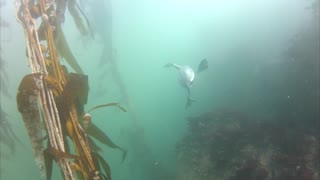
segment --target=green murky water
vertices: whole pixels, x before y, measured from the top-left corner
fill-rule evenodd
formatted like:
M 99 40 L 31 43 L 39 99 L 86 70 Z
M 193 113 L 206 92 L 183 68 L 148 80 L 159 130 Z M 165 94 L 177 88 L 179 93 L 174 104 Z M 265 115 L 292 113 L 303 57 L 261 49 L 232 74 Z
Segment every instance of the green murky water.
M 80 35 L 68 13 L 63 28 L 73 52 L 84 71 L 89 77 L 90 89 L 86 110 L 98 104 L 110 102 L 119 102 L 129 110 L 126 114 L 115 108 L 102 109 L 92 112 L 93 121 L 111 137 L 115 142 L 128 150 L 128 156 L 125 162 L 121 163 L 121 153 L 104 146 L 102 155 L 110 163 L 113 180 L 133 180 L 172 179 L 181 180 L 181 161 L 177 160 L 178 152 L 175 145 L 190 131 L 187 117 L 197 116 L 220 109 L 231 109 L 257 117 L 256 121 L 267 119 L 295 132 L 300 130 L 319 139 L 319 133 L 315 129 L 319 123 L 319 8 L 309 8 L 314 1 L 282 0 L 248 0 L 226 1 L 215 0 L 209 1 L 156 0 L 150 1 L 145 0 L 127 1 L 123 0 L 99 2 L 92 0 L 82 0 L 80 6 L 87 15 L 95 33 L 94 39 Z M 12 155 L 5 155 L 10 150 L 1 143 L 1 168 L 0 179 L 42 179 L 33 159 L 30 144 L 19 113 L 17 111 L 15 97 L 19 83 L 24 75 L 31 72 L 25 54 L 25 44 L 23 30 L 14 17 L 14 4 L 6 0 L 1 0 L 1 18 L 9 22 L 10 26 L 1 28 L 1 56 L 6 63 L 4 68 L 8 73 L 10 98 L 1 94 L 1 106 L 8 115 L 14 131 L 24 144 L 16 144 L 17 151 Z M 202 58 L 208 59 L 209 68 L 195 77 L 191 90 L 192 97 L 197 101 L 190 108 L 184 109 L 188 93 L 179 83 L 179 74 L 175 69 L 163 68 L 168 62 L 191 66 L 195 71 Z M 53 179 L 61 179 L 58 169 L 55 165 Z M 315 164 L 315 173 L 319 173 L 319 165 Z

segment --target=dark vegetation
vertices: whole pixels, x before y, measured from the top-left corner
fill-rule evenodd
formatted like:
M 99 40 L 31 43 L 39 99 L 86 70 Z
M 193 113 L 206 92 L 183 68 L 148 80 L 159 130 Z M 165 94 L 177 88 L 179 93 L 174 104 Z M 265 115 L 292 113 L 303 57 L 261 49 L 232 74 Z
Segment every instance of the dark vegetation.
M 189 132 L 177 145 L 178 175 L 178 179 L 219 179 L 242 180 L 261 180 L 265 179 L 284 180 L 315 180 L 319 178 L 320 158 L 320 138 L 319 134 L 311 133 L 309 129 L 299 129 L 289 126 L 285 126 L 266 119 L 265 120 L 250 116 L 244 113 L 231 110 L 224 109 L 194 117 L 188 119 L 189 125 Z M 179 169 L 185 173 L 179 173 Z
M 77 28 L 82 35 L 91 35 L 91 27 L 85 15 L 78 5 L 76 0 L 66 0 L 48 2 L 44 1 L 31 1 L 22 1 L 18 9 L 16 16 L 18 21 L 24 29 L 26 39 L 27 45 L 27 51 L 26 55 L 29 60 L 32 73 L 24 76 L 20 83 L 16 97 L 18 110 L 20 113 L 29 137 L 36 163 L 42 173 L 49 180 L 51 179 L 54 162 L 60 167 L 61 173 L 64 179 L 111 179 L 111 170 L 106 160 L 100 155 L 102 150 L 95 141 L 97 141 L 109 147 L 122 151 L 124 161 L 126 154 L 126 150 L 115 144 L 91 119 L 90 111 L 98 108 L 110 106 L 115 106 L 126 112 L 126 110 L 117 103 L 110 103 L 96 106 L 85 112 L 85 104 L 87 104 L 89 88 L 88 76 L 84 74 L 74 55 L 69 47 L 66 37 L 63 31 L 63 24 L 65 20 L 65 11 L 68 10 L 74 21 Z M 76 73 L 70 72 L 65 65 L 60 64 L 62 57 Z
M 19 138 L 16 135 L 13 129 L 12 128 L 12 123 L 9 116 L 5 111 L 3 107 L 3 105 L 1 101 L 0 110 L 0 145 L 1 149 L 0 154 L 0 158 L 8 158 L 8 155 L 12 155 L 16 152 L 16 148 L 17 142 L 20 142 Z M 6 63 L 3 57 L 3 51 L 1 47 L 0 48 L 0 97 L 5 99 L 11 98 L 9 91 L 9 78 L 7 72 L 8 74 Z M 7 28 L 8 29 L 10 28 L 10 24 L 5 20 L 1 17 L 0 18 L 0 30 Z M 5 3 L 1 1 L 1 6 L 5 5 Z

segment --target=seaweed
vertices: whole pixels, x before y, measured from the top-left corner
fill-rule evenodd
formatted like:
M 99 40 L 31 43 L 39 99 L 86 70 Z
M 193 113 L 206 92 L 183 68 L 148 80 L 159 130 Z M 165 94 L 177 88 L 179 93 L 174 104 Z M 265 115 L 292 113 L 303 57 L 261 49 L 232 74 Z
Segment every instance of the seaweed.
M 3 144 L 8 147 L 11 153 L 9 154 L 13 155 L 16 151 L 16 144 L 17 142 L 21 144 L 22 144 L 21 140 L 18 138 L 12 127 L 12 125 L 9 118 L 7 113 L 4 110 L 1 104 L 0 109 L 0 145 Z M 4 97 L 11 98 L 11 96 L 9 92 L 9 78 L 7 73 L 6 64 L 2 56 L 3 54 L 1 47 L 0 49 L 0 90 L 1 96 L 3 95 Z M 0 17 L 1 23 L 0 28 L 4 27 L 9 28 L 9 23 L 8 23 L 1 18 Z M 1 157 L 6 152 L 2 151 L 1 152 Z
M 74 104 L 76 108 L 77 114 L 82 114 L 83 112 L 84 106 L 87 102 L 87 98 L 89 89 L 88 84 L 88 80 L 87 76 L 79 74 L 71 73 L 67 75 L 67 82 L 61 95 L 61 98 L 59 98 L 59 108 L 60 116 L 62 120 L 67 120 L 69 115 L 68 114 Z M 87 140 L 91 149 L 92 149 L 92 153 L 98 154 L 97 152 L 102 149 L 95 144 L 91 137 L 96 139 L 102 143 L 112 148 L 120 149 L 123 153 L 122 162 L 126 156 L 126 150 L 117 145 L 99 128 L 91 122 L 91 117 L 89 113 L 90 112 L 95 109 L 111 106 L 115 106 L 119 108 L 123 111 L 126 112 L 124 108 L 117 103 L 106 103 L 108 104 L 99 105 L 92 108 L 85 114 L 82 123 L 84 132 L 88 133 Z M 74 128 L 70 127 L 70 122 L 66 121 L 66 128 L 69 136 L 73 139 L 74 136 L 76 136 Z
M 44 158 L 46 170 L 46 176 L 47 180 L 50 180 L 52 175 L 52 170 L 53 160 L 55 160 L 57 162 L 62 159 L 72 159 L 79 160 L 80 158 L 79 156 L 67 153 L 54 148 L 49 146 L 49 147 L 44 150 Z
M 60 105 L 59 107 L 61 115 L 59 116 L 64 117 L 66 117 L 72 106 L 74 103 L 79 115 L 83 112 L 84 106 L 87 102 L 88 92 L 89 92 L 88 77 L 85 75 L 70 73 L 67 77 L 67 82 L 58 101 Z
M 65 36 L 61 27 L 59 25 L 56 30 L 57 31 L 56 33 L 55 44 L 56 42 L 57 51 L 60 56 L 60 57 L 64 58 L 67 62 L 77 73 L 84 74 L 84 73 L 82 69 L 78 63 L 76 59 L 71 51 L 71 50 L 68 44 Z
M 89 22 L 87 18 L 84 14 L 83 12 L 79 7 L 76 1 L 77 0 L 68 0 L 68 9 L 70 13 L 73 18 L 76 25 L 78 29 L 82 35 L 87 35 L 89 33 L 87 29 L 86 29 L 80 16 L 76 8 L 77 7 L 80 11 L 84 17 L 88 26 L 89 30 L 90 29 L 92 35 L 92 33 L 91 28 Z
M 93 156 L 96 158 L 103 168 L 106 174 L 104 175 L 104 179 L 109 180 L 111 180 L 111 170 L 109 165 L 108 164 L 99 153 L 95 152 L 93 152 Z
M 92 123 L 87 130 L 88 134 L 92 137 L 96 139 L 102 143 L 103 144 L 107 145 L 107 146 L 112 148 L 119 149 L 123 153 L 122 157 L 122 161 L 124 161 L 126 157 L 127 151 L 114 143 L 113 142 L 106 134 L 95 125 Z
M 35 159 L 38 166 L 41 172 L 44 173 L 45 169 L 44 161 L 43 156 L 43 149 L 42 138 L 43 140 L 42 132 L 41 121 L 39 113 L 38 101 L 38 97 L 40 89 L 40 81 L 42 81 L 43 75 L 39 73 L 35 74 L 30 74 L 25 76 L 22 80 L 19 86 L 17 96 L 17 103 L 18 109 L 21 114 L 31 142 Z
M 9 92 L 8 89 L 9 82 L 8 82 L 9 80 L 6 69 L 6 63 L 2 57 L 2 50 L 0 47 L 0 93 L 2 93 L 7 97 L 11 97 Z
M 109 103 L 107 104 L 99 105 L 94 107 L 89 110 L 88 109 L 88 113 L 93 110 L 98 108 L 110 106 L 115 106 L 122 110 L 122 111 L 127 112 L 127 110 L 121 106 L 120 105 L 119 103 Z
M 14 154 L 16 150 L 16 142 L 19 142 L 21 145 L 22 143 L 20 139 L 19 139 L 13 130 L 12 127 L 11 123 L 9 121 L 7 113 L 0 107 L 0 138 L 0 144 L 3 144 L 7 146 L 10 150 L 11 154 Z M 3 153 L 1 150 L 1 154 Z
M 107 135 L 94 124 L 91 121 L 91 115 L 88 113 L 93 110 L 104 107 L 115 106 L 122 110 L 124 112 L 128 112 L 118 103 L 106 103 L 108 104 L 104 104 L 96 106 L 90 109 L 84 116 L 84 122 L 87 121 L 86 124 L 87 127 L 85 128 L 89 135 L 104 144 L 112 148 L 115 148 L 120 150 L 123 152 L 122 161 L 125 159 L 127 151 L 114 143 L 112 141 Z
M 21 114 L 33 148 L 35 159 L 41 171 L 46 170 L 47 179 L 51 179 L 53 160 L 59 165 L 62 175 L 66 179 L 76 179 L 75 175 L 80 179 L 110 179 L 111 171 L 106 162 L 97 152 L 99 148 L 94 142 L 87 131 L 94 126 L 89 120 L 88 129 L 81 127 L 84 106 L 88 100 L 89 85 L 88 84 L 88 76 L 83 74 L 84 73 L 71 52 L 61 27 L 67 2 L 63 0 L 53 1 L 22 1 L 18 5 L 16 14 L 17 20 L 22 26 L 25 32 L 27 49 L 27 56 L 29 60 L 32 73 L 25 76 L 20 83 L 17 95 L 17 103 L 18 109 Z M 90 130 L 94 137 L 103 142 L 110 147 L 122 150 L 125 158 L 125 150 L 113 143 L 103 131 L 96 127 Z M 59 58 L 64 58 L 77 73 L 69 73 L 67 69 L 60 64 Z M 69 10 L 73 8 L 75 1 L 69 1 Z M 40 27 L 36 30 L 38 19 L 41 15 Z M 106 104 L 94 108 L 116 105 L 117 104 Z M 73 147 L 69 147 L 68 141 L 70 137 Z M 58 11 L 58 16 L 54 16 L 55 6 Z M 100 163 L 106 174 L 101 174 Z M 45 150 L 43 143 L 47 138 L 47 146 Z M 117 105 L 120 109 L 124 110 L 118 103 Z M 44 123 L 45 128 L 41 127 Z M 41 44 L 40 41 L 46 41 Z
M 98 152 L 102 151 L 102 150 L 94 141 L 90 136 L 88 136 L 88 140 L 91 148 L 93 150 L 91 151 Z

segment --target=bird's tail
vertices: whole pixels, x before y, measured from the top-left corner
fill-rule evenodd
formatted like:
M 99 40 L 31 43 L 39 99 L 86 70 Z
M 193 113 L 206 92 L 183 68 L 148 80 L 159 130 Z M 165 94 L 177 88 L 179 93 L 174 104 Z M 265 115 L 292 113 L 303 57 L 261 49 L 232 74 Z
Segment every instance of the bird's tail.
M 207 59 L 203 59 L 199 64 L 198 66 L 197 73 L 198 74 L 203 71 L 207 69 L 208 67 L 208 63 Z
M 193 102 L 197 102 L 197 101 L 191 98 L 189 94 L 188 96 L 185 108 L 186 109 L 191 106 Z

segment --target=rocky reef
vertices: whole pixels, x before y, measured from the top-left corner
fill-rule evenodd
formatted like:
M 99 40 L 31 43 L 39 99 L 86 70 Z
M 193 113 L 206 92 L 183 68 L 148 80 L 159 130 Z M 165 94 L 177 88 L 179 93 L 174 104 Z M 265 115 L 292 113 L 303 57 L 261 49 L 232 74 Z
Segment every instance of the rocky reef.
M 177 155 L 177 180 L 280 180 L 320 180 L 320 135 L 318 131 L 314 131 L 300 126 L 290 126 L 290 123 L 279 123 L 279 121 L 263 120 L 256 117 L 251 117 L 244 113 L 231 110 L 218 110 L 200 115 L 200 116 L 188 118 L 189 130 L 187 134 L 178 142 L 176 147 Z

